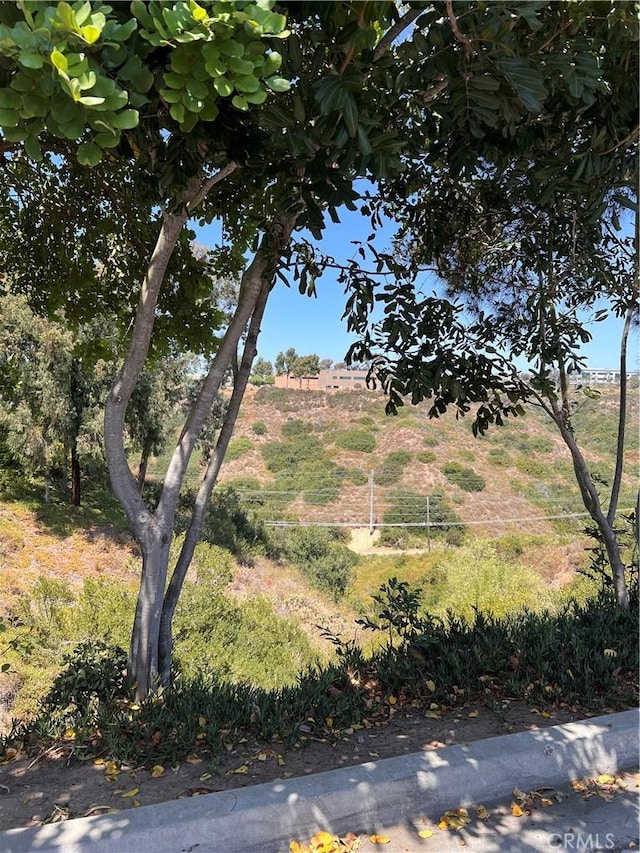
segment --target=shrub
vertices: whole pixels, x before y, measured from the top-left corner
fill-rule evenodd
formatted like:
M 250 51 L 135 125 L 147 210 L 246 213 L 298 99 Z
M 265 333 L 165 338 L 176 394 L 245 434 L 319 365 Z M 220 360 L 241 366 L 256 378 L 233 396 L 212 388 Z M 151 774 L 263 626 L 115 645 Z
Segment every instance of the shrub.
M 299 419 L 291 419 L 283 423 L 281 429 L 281 433 L 284 438 L 290 438 L 305 435 L 310 432 L 313 428 L 312 424 L 310 422 Z
M 293 472 L 304 462 L 322 459 L 324 455 L 323 447 L 318 438 L 305 434 L 292 437 L 286 442 L 271 442 L 263 445 L 262 452 L 267 468 L 274 473 L 285 471 Z
M 211 545 L 221 546 L 237 556 L 246 556 L 247 552 L 268 550 L 268 540 L 263 523 L 243 507 L 237 491 L 229 485 L 217 487 L 213 492 L 204 518 L 201 536 L 201 540 Z M 189 489 L 181 499 L 180 510 L 176 519 L 176 533 L 186 532 L 195 500 L 195 493 Z
M 345 450 L 366 453 L 370 453 L 374 451 L 376 446 L 376 440 L 372 433 L 366 430 L 351 430 L 339 432 L 335 438 L 335 442 L 338 447 Z
M 267 428 L 264 423 L 259 421 L 252 424 L 251 428 L 254 434 L 260 436 L 267 434 Z
M 464 467 L 458 462 L 453 461 L 445 464 L 441 469 L 449 481 L 453 484 L 466 491 L 471 492 L 481 491 L 485 488 L 486 484 L 485 480 L 478 474 L 473 469 Z
M 241 457 L 251 450 L 253 449 L 253 443 L 247 436 L 240 436 L 230 442 L 225 455 L 225 461 L 232 461 Z
M 437 455 L 434 452 L 427 450 L 416 452 L 416 459 L 420 462 L 424 464 L 428 464 L 435 461 L 437 459 Z
M 540 478 L 545 476 L 548 470 L 546 464 L 528 456 L 527 456 L 517 458 L 515 467 L 520 471 L 530 476 Z
M 497 467 L 508 467 L 512 465 L 512 460 L 510 456 L 506 451 L 497 448 L 493 448 L 488 451 L 487 458 L 488 462 Z
M 328 593 L 336 600 L 343 596 L 351 578 L 354 568 L 358 562 L 358 557 L 340 542 L 337 534 L 330 528 L 311 526 L 286 530 L 283 540 L 283 552 L 286 558 L 297 566 L 310 583 Z
M 402 450 L 389 453 L 380 467 L 375 470 L 374 476 L 374 480 L 377 485 L 384 486 L 392 485 L 400 481 L 402 477 L 404 467 L 408 464 L 412 457 L 412 453 Z
M 438 439 L 433 436 L 429 435 L 423 438 L 423 444 L 427 447 L 436 447 L 439 443 Z

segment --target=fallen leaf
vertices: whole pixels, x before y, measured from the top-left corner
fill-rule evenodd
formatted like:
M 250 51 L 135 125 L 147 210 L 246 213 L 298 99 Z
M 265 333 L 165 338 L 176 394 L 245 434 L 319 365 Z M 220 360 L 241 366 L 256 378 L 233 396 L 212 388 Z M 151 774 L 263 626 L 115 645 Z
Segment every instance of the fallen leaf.
M 335 849 L 336 842 L 338 841 L 337 837 L 325 831 L 320 831 L 310 838 L 310 845 L 312 853 L 332 853 Z
M 151 776 L 153 778 L 157 778 L 161 776 L 165 773 L 165 768 L 161 765 L 156 765 L 152 767 Z
M 101 766 L 105 763 L 103 758 L 97 758 L 93 759 L 93 762 L 94 766 Z
M 232 770 L 227 771 L 226 775 L 243 774 L 247 774 L 249 769 L 249 765 L 245 764 L 237 768 Z
M 603 784 L 611 784 L 616 782 L 616 778 L 609 774 L 602 774 L 597 777 L 596 782 Z
M 211 778 L 212 778 L 212 774 L 208 772 L 206 772 L 199 777 L 200 779 L 200 781 L 206 781 Z
M 490 814 L 488 810 L 483 805 L 479 805 L 476 809 L 476 815 L 477 819 L 482 820 L 487 820 L 490 818 Z
M 198 723 L 200 728 L 205 728 L 207 724 L 207 722 L 206 717 L 202 716 L 201 714 L 198 718 Z
M 121 794 L 122 798 L 131 798 L 136 796 L 139 792 L 139 788 L 134 788 Z
M 468 717 L 470 718 L 474 718 L 479 716 L 479 712 L 478 710 L 474 710 L 474 711 L 469 712 Z
M 513 795 L 517 801 L 525 801 L 528 797 L 528 795 L 516 787 L 514 787 L 513 791 Z
M 387 836 L 377 835 L 373 835 L 369 836 L 369 841 L 373 844 L 387 844 L 391 843 L 391 839 Z
M 259 752 L 256 757 L 258 761 L 265 762 L 267 759 L 267 754 L 264 752 Z
M 435 692 L 436 688 L 436 686 L 433 680 L 426 680 L 425 685 L 430 692 Z
M 305 844 L 301 844 L 297 841 L 292 841 L 289 846 L 290 853 L 310 853 L 309 847 Z
M 421 838 L 428 838 L 432 837 L 433 833 L 433 831 L 429 829 L 426 829 L 418 831 L 418 836 Z
M 520 817 L 524 815 L 524 812 L 520 805 L 512 801 L 511 806 L 511 814 L 516 817 Z
M 390 695 L 387 699 L 388 704 L 393 705 L 397 703 L 397 698 L 395 697 L 396 696 Z
M 328 716 L 325 720 L 325 724 L 328 729 L 332 729 L 333 727 L 333 718 Z

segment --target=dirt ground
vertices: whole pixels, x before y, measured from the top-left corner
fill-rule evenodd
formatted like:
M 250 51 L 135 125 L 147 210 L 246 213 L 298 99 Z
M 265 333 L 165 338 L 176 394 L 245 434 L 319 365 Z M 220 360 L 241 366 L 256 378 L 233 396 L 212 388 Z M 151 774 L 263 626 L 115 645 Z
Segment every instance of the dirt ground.
M 565 709 L 541 712 L 518 701 L 506 701 L 498 712 L 482 706 L 469 706 L 433 719 L 425 715 L 424 709 L 402 709 L 396 712 L 388 723 L 344 730 L 334 741 L 307 738 L 301 747 L 287 751 L 275 743 L 246 742 L 224 755 L 217 765 L 193 754 L 177 767 L 165 767 L 162 771 L 129 767 L 115 768 L 104 762 L 80 762 L 62 748 L 27 756 L 17 756 L 0 766 L 0 830 L 28 826 L 137 807 L 184 797 L 190 797 L 314 773 L 345 766 L 527 730 L 586 718 L 587 714 Z

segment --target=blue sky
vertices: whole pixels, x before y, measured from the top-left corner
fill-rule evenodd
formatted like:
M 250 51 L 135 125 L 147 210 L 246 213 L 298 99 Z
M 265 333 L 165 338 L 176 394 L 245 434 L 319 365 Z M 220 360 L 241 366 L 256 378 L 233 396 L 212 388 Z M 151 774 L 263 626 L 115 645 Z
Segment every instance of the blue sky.
M 292 347 L 301 355 L 316 353 L 321 359 L 328 358 L 335 362 L 343 361 L 348 348 L 355 338 L 347 332 L 346 322 L 341 319 L 344 310 L 345 296 L 342 286 L 337 283 L 335 271 L 330 270 L 316 283 L 317 298 L 300 295 L 294 281 L 289 289 L 281 281 L 277 282 L 269 299 L 258 344 L 258 355 L 273 363 L 278 353 Z M 328 225 L 322 244 L 322 251 L 343 262 L 355 256 L 355 247 L 351 241 L 365 240 L 371 230 L 368 219 L 360 214 L 342 210 L 342 223 Z M 613 318 L 590 327 L 594 339 L 582 349 L 587 361 L 586 366 L 596 368 L 616 368 L 619 360 L 619 342 L 622 322 Z M 631 371 L 640 369 L 640 355 L 636 336 L 629 347 L 628 367 Z M 378 248 L 383 249 L 395 229 L 390 225 L 381 232 Z M 214 239 L 208 239 L 208 229 L 204 229 L 197 238 L 206 245 L 213 245 Z M 435 289 L 435 280 L 431 287 L 426 281 L 426 291 Z

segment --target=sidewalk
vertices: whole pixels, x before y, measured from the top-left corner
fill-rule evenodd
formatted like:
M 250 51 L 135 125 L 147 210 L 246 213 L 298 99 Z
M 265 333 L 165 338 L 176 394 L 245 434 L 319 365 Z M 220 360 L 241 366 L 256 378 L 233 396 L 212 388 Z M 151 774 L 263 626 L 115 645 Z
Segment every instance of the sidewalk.
M 469 851 L 610 850 L 625 849 L 638 838 L 638 789 L 626 789 L 610 802 L 568 794 L 567 783 L 574 779 L 638 769 L 638 711 L 629 711 L 575 723 L 509 735 L 262 785 L 67 822 L 0 833 L 0 853 L 230 853 L 286 853 L 293 838 L 306 843 L 315 832 L 385 834 L 392 842 L 381 847 L 368 842 L 360 849 L 393 853 L 444 853 L 461 850 L 460 840 Z M 563 802 L 518 818 L 511 816 L 509 806 L 514 786 L 526 793 L 544 786 L 566 789 L 568 796 Z M 460 833 L 435 829 L 432 838 L 420 839 L 415 828 L 436 823 L 443 812 L 468 805 L 470 813 L 481 803 L 493 813 L 486 824 L 475 820 Z M 501 805 L 504 815 L 491 807 Z

